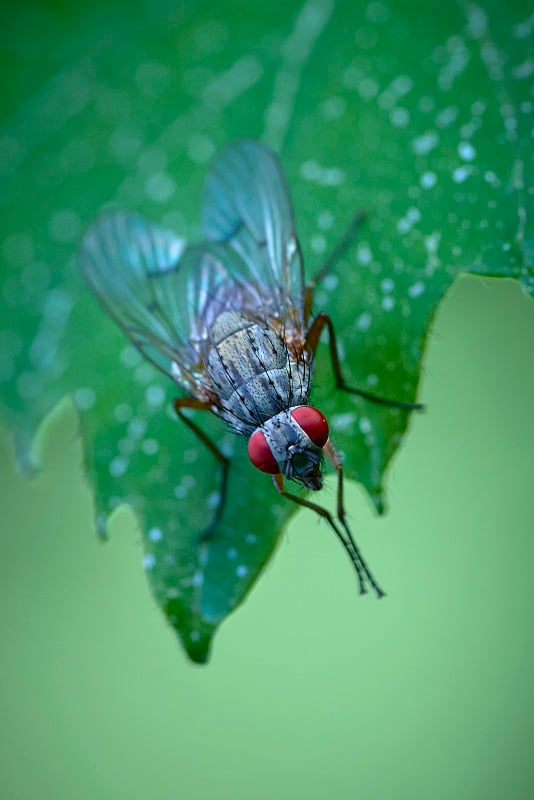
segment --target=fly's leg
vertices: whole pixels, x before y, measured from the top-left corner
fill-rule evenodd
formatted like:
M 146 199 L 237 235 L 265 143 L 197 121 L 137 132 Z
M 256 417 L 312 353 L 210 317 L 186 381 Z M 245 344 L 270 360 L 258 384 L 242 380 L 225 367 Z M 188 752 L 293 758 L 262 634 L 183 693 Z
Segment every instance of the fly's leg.
M 367 216 L 367 211 L 359 211 L 354 215 L 342 237 L 333 249 L 328 255 L 320 268 L 311 281 L 305 286 L 304 301 L 304 306 L 305 320 L 308 321 L 311 315 L 313 295 L 316 285 L 321 282 L 324 278 L 329 273 L 339 260 L 355 238 Z
M 175 411 L 180 418 L 208 449 L 219 463 L 221 468 L 220 499 L 213 518 L 206 530 L 202 532 L 199 538 L 199 543 L 207 541 L 213 534 L 221 519 L 226 499 L 229 469 L 229 460 L 217 447 L 200 427 L 196 425 L 193 421 L 183 414 L 182 408 L 190 408 L 207 411 L 212 410 L 211 404 L 194 398 L 185 397 L 175 399 L 174 404 Z
M 331 320 L 328 315 L 322 312 L 314 320 L 307 333 L 306 343 L 313 353 L 318 344 L 323 328 L 328 326 L 331 357 L 337 387 L 342 390 L 362 397 L 377 404 L 409 410 L 424 410 L 424 404 L 406 402 L 386 399 L 360 389 L 348 386 L 343 379 L 336 343 L 335 331 Z M 315 288 L 332 269 L 355 238 L 367 216 L 366 211 L 360 211 L 355 214 L 339 242 L 329 254 L 312 280 L 305 288 L 304 297 L 304 317 L 306 322 L 310 319 Z
M 306 345 L 313 353 L 318 344 L 322 331 L 326 326 L 328 330 L 330 351 L 332 364 L 337 388 L 352 394 L 360 396 L 376 404 L 408 410 L 415 410 L 419 411 L 424 409 L 424 405 L 420 403 L 414 403 L 389 399 L 381 397 L 357 388 L 348 386 L 343 377 L 337 349 L 336 339 L 334 327 L 331 318 L 324 312 L 320 312 L 307 332 Z
M 345 513 L 343 498 L 343 471 L 341 459 L 329 438 L 323 448 L 325 454 L 332 465 L 336 469 L 338 477 L 337 500 L 337 516 L 343 527 L 347 537 L 347 543 L 344 542 L 346 549 L 348 542 L 354 556 L 353 563 L 357 561 L 361 570 L 357 570 L 360 582 L 360 590 L 362 592 L 360 571 L 367 580 L 379 598 L 385 596 L 385 593 L 377 583 L 368 567 L 366 562 L 362 555 L 349 527 Z
M 360 594 L 367 593 L 366 580 L 370 583 L 379 597 L 384 596 L 383 592 L 373 579 L 355 543 L 349 528 L 344 519 L 344 510 L 340 519 L 345 533 L 340 529 L 330 512 L 322 506 L 287 492 L 284 487 L 284 480 L 282 475 L 273 475 L 273 482 L 279 494 L 300 506 L 310 509 L 327 521 L 346 551 L 357 573 Z M 342 509 L 342 499 L 340 502 L 338 494 L 338 508 L 340 503 Z

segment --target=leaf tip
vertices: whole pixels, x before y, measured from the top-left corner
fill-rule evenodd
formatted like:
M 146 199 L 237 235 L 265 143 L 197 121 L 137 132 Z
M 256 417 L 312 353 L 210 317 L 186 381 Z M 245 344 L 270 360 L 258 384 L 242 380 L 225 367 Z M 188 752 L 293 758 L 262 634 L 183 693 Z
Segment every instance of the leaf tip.
M 192 617 L 185 606 L 176 599 L 167 603 L 164 607 L 165 616 L 177 635 L 189 659 L 196 664 L 203 665 L 208 663 L 211 652 L 211 645 L 215 629 L 213 625 L 207 624 L 196 616 Z
M 370 491 L 370 496 L 373 504 L 376 510 L 377 514 L 381 516 L 386 513 L 387 509 L 387 505 L 384 493 L 381 486 Z

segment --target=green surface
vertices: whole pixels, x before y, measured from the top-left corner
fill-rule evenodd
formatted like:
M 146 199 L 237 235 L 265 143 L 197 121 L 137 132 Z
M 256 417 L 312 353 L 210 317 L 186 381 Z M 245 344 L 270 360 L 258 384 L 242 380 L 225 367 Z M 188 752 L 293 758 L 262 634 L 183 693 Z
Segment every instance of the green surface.
M 215 419 L 201 422 L 232 454 L 228 501 L 215 536 L 201 555 L 195 543 L 212 516 L 220 483 L 212 459 L 165 409 L 175 390 L 135 355 L 82 287 L 74 259 L 81 232 L 104 203 L 115 202 L 194 238 L 198 231 L 201 185 L 210 157 L 225 142 L 241 135 L 262 138 L 280 153 L 294 199 L 297 225 L 310 275 L 358 207 L 369 209 L 369 221 L 358 242 L 318 291 L 316 307 L 332 312 L 342 347 L 347 380 L 385 396 L 408 399 L 415 395 L 428 326 L 443 295 L 462 270 L 517 278 L 527 293 L 532 291 L 532 133 L 534 112 L 529 79 L 532 26 L 529 3 L 441 3 L 294 1 L 282 4 L 140 3 L 3 5 L 1 68 L 6 78 L 0 111 L 1 299 L 0 368 L 2 421 L 15 429 L 19 460 L 29 467 L 35 428 L 65 394 L 71 393 L 80 413 L 88 474 L 95 491 L 97 526 L 103 532 L 109 513 L 125 500 L 136 509 L 143 537 L 144 562 L 153 592 L 193 660 L 205 660 L 215 628 L 242 601 L 271 555 L 292 509 L 275 495 L 269 480 L 249 467 L 244 442 L 222 433 Z M 378 508 L 383 506 L 383 471 L 404 437 L 408 415 L 334 393 L 327 359 L 320 352 L 313 400 L 331 421 L 334 441 L 344 453 L 346 472 L 366 487 Z
M 58 418 L 44 445 L 44 472 L 31 484 L 11 471 L 4 448 L 0 453 L 3 519 L 1 545 L 2 689 L 0 795 L 11 800 L 124 800 L 196 798 L 382 800 L 472 800 L 529 799 L 534 792 L 531 744 L 534 734 L 534 659 L 532 565 L 534 560 L 532 475 L 534 464 L 534 372 L 526 367 L 534 349 L 534 322 L 530 303 L 514 284 L 463 280 L 441 309 L 431 340 L 422 389 L 429 411 L 418 419 L 388 478 L 391 512 L 377 519 L 362 491 L 351 485 L 348 498 L 351 516 L 365 548 L 389 593 L 383 601 L 357 598 L 349 564 L 341 559 L 334 537 L 305 512 L 294 519 L 274 561 L 243 607 L 222 627 L 209 669 L 191 667 L 164 625 L 139 567 L 143 547 L 130 515 L 122 512 L 112 525 L 110 543 L 102 547 L 92 538 L 90 498 L 81 476 L 81 444 L 72 412 Z
M 351 483 L 347 499 L 353 527 L 388 596 L 382 601 L 357 597 L 354 577 L 332 534 L 306 512 L 293 518 L 276 558 L 247 602 L 223 627 L 209 670 L 190 666 L 151 597 L 140 565 L 154 544 L 123 509 L 110 525 L 110 542 L 102 548 L 92 534 L 92 500 L 82 475 L 83 448 L 77 414 L 68 403 L 57 409 L 39 436 L 43 471 L 31 482 L 15 473 L 6 429 L 0 448 L 2 690 L 0 724 L 0 796 L 9 800 L 140 800 L 148 797 L 409 800 L 527 799 L 534 795 L 531 743 L 534 738 L 532 580 L 534 333 L 532 302 L 513 283 L 463 278 L 438 312 L 419 391 L 429 410 L 416 418 L 386 478 L 390 513 L 377 519 L 366 494 Z M 2 321 L 0 356 L 1 399 L 6 423 L 18 425 L 19 455 L 27 455 L 36 425 L 66 392 L 73 392 L 84 429 L 100 441 L 108 463 L 117 437 L 109 412 L 125 402 L 145 414 L 145 392 L 153 381 L 82 289 L 73 259 L 79 236 L 101 205 L 112 200 L 193 236 L 197 230 L 201 186 L 208 159 L 218 146 L 237 135 L 263 136 L 279 151 L 290 180 L 304 252 L 312 270 L 358 206 L 370 209 L 369 229 L 318 300 L 340 321 L 347 370 L 356 382 L 376 374 L 385 393 L 414 392 L 425 320 L 455 273 L 463 268 L 513 275 L 529 290 L 529 137 L 532 126 L 530 6 L 525 2 L 474 4 L 360 4 L 311 0 L 302 4 L 183 3 L 2 4 L 0 169 Z M 318 384 L 351 468 L 379 501 L 380 469 L 396 447 L 402 427 L 362 412 L 385 440 L 366 442 L 361 408 L 330 397 L 326 361 L 321 361 Z M 130 487 L 106 476 L 98 500 L 106 513 Z M 175 513 L 189 514 L 207 494 L 201 483 Z M 167 458 L 190 451 L 171 424 Z M 248 507 L 238 475 L 231 515 Z M 381 330 L 367 329 L 369 309 L 381 306 Z M 160 436 L 167 418 L 155 412 L 148 422 Z M 405 297 L 428 303 L 414 315 Z M 145 481 L 135 498 L 155 500 Z M 266 531 L 268 553 L 278 534 L 271 524 Z M 330 480 L 323 497 L 333 505 L 335 488 Z

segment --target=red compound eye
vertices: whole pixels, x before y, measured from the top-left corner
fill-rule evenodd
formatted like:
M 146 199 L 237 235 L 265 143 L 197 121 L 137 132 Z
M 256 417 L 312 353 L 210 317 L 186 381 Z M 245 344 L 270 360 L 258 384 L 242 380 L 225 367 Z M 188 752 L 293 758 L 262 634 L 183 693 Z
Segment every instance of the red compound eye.
M 273 455 L 269 445 L 264 434 L 261 430 L 256 430 L 250 437 L 248 443 L 248 455 L 253 465 L 261 471 L 270 474 L 280 474 L 280 469 L 276 460 Z
M 329 429 L 327 420 L 322 413 L 313 407 L 309 406 L 300 406 L 291 411 L 291 415 L 304 431 L 314 444 L 319 447 L 323 447 L 327 440 L 329 435 Z

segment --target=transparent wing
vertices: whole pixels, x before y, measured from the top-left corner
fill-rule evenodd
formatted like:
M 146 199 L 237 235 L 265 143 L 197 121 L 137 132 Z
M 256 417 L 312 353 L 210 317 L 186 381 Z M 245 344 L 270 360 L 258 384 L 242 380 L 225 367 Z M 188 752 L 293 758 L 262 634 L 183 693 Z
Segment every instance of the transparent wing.
M 134 345 L 154 364 L 193 395 L 206 399 L 206 379 L 203 369 L 203 347 L 206 337 L 206 326 L 215 313 L 230 302 L 235 303 L 235 293 L 231 287 L 236 258 L 232 250 L 216 244 L 197 247 L 186 247 L 185 242 L 170 231 L 154 225 L 137 215 L 121 211 L 104 213 L 85 233 L 80 252 L 80 265 L 85 278 L 102 305 L 125 332 Z
M 286 321 L 293 320 L 296 329 L 304 330 L 304 285 L 302 261 L 296 236 L 290 199 L 285 180 L 276 156 L 263 144 L 248 139 L 228 145 L 214 161 L 206 182 L 203 211 L 203 233 L 206 241 L 223 242 L 239 256 L 240 275 L 236 277 L 245 284 L 251 283 L 262 300 L 264 313 Z

